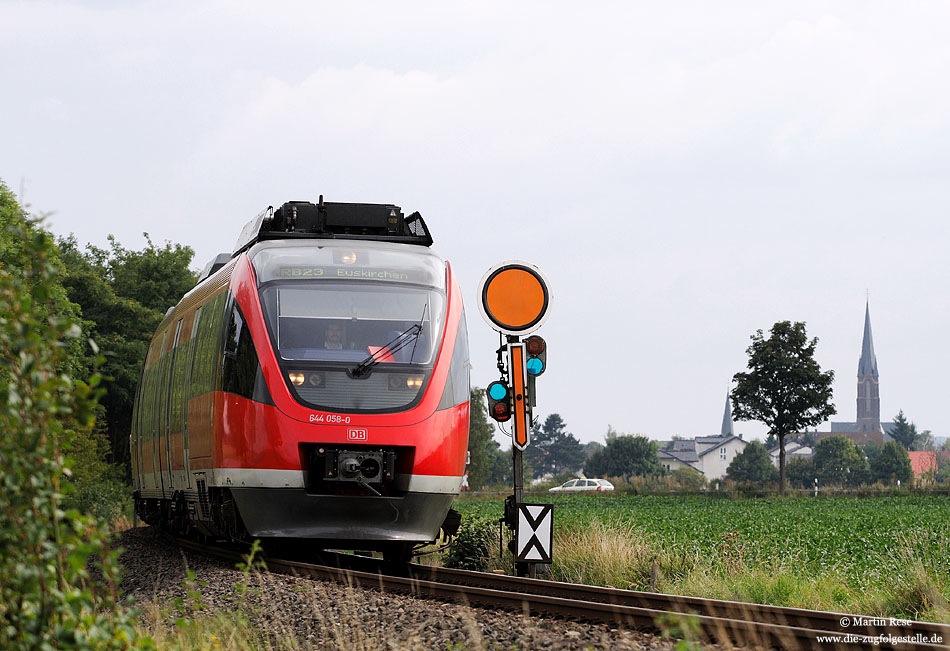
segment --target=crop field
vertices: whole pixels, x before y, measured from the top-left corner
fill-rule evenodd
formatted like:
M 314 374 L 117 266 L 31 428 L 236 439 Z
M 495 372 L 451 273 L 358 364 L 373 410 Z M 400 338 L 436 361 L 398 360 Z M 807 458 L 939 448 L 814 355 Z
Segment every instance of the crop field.
M 735 598 L 802 607 L 860 608 L 869 613 L 946 619 L 950 597 L 950 498 L 941 496 L 841 497 L 753 499 L 692 496 L 638 496 L 615 493 L 588 495 L 534 495 L 525 501 L 555 504 L 555 577 L 643 590 L 651 583 L 656 589 L 721 598 Z M 466 499 L 456 503 L 464 518 L 500 518 L 502 500 Z

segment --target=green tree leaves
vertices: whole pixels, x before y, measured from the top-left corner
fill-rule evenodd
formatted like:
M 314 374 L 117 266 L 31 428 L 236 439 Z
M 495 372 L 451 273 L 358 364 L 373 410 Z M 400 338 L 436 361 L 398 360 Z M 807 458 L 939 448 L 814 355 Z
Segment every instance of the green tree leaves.
M 116 555 L 107 548 L 107 530 L 93 518 L 63 510 L 63 477 L 70 472 L 61 447 L 71 428 L 91 426 L 100 392 L 98 375 L 83 383 L 66 372 L 72 345 L 81 335 L 69 305 L 62 299 L 57 252 L 48 233 L 24 216 L 0 183 L 0 208 L 4 222 L 0 245 L 4 258 L 0 273 L 0 411 L 0 489 L 4 494 L 0 509 L 0 648 L 124 648 L 137 644 L 133 614 L 118 603 Z M 98 554 L 102 579 L 94 579 L 87 570 L 93 554 Z
M 859 485 L 867 480 L 868 466 L 866 459 L 854 442 L 842 436 L 832 436 L 824 439 L 817 444 L 813 461 L 815 472 L 820 484 L 825 485 L 829 484 L 853 486 Z
M 894 483 L 898 480 L 906 484 L 913 476 L 911 462 L 907 450 L 897 440 L 885 443 L 880 452 L 870 464 L 870 468 L 873 480 L 889 484 Z
M 590 457 L 584 467 L 585 475 L 592 477 L 610 477 L 655 476 L 663 475 L 665 471 L 658 457 L 658 443 L 643 436 L 620 435 L 616 434 L 607 440 L 606 447 Z
M 110 237 L 111 249 L 107 251 L 90 245 L 82 252 L 73 236 L 58 241 L 65 270 L 63 282 L 70 299 L 80 306 L 88 335 L 98 342 L 106 358 L 102 371 L 106 379 L 105 385 L 107 392 L 102 401 L 105 411 L 105 426 L 113 461 L 126 465 L 129 460 L 128 438 L 135 392 L 149 339 L 168 308 L 176 304 L 183 295 L 195 285 L 196 277 L 188 268 L 193 255 L 192 250 L 179 244 L 166 243 L 163 247 L 156 247 L 146 234 L 147 246 L 140 251 L 130 251 Z
M 733 459 L 727 470 L 727 477 L 738 482 L 767 482 L 774 481 L 777 477 L 777 471 L 766 448 L 762 443 L 753 440 Z
M 583 447 L 574 435 L 567 431 L 566 425 L 559 414 L 553 413 L 548 416 L 541 427 L 536 427 L 532 430 L 531 443 L 525 451 L 525 457 L 530 463 L 535 477 L 541 477 L 548 474 L 555 476 L 568 472 L 574 472 L 580 469 L 584 462 L 585 456 Z
M 906 451 L 911 449 L 918 434 L 915 425 L 908 420 L 901 409 L 898 414 L 894 419 L 895 426 L 890 433 L 893 439 L 904 447 Z
M 752 337 L 752 343 L 746 351 L 748 356 L 748 372 L 735 373 L 733 380 L 736 384 L 731 393 L 734 420 L 756 420 L 766 425 L 770 434 L 777 437 L 780 447 L 780 491 L 785 491 L 785 437 L 789 434 L 817 425 L 836 413 L 832 400 L 833 371 L 822 372 L 814 356 L 818 338 L 808 339 L 804 322 L 779 321 L 773 325 L 767 339 L 760 329 Z

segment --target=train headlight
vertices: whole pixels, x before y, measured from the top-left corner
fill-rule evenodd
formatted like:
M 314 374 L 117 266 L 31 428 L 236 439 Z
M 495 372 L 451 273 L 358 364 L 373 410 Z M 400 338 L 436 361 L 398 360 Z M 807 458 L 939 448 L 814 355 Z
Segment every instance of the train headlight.
M 424 380 L 424 375 L 411 375 L 407 376 L 394 374 L 389 376 L 388 385 L 390 390 L 417 390 L 422 387 Z
M 300 386 L 304 383 L 305 379 L 304 373 L 298 372 L 289 372 L 288 376 L 291 382 L 296 386 Z

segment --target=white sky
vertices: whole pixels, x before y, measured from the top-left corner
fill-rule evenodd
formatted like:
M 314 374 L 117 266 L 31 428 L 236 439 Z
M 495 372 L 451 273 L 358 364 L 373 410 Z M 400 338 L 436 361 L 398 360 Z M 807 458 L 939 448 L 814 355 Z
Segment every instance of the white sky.
M 394 203 L 425 216 L 440 254 L 451 260 L 462 281 L 473 342 L 473 383 L 484 386 L 493 379 L 496 336 L 478 316 L 475 289 L 484 271 L 500 260 L 521 259 L 536 263 L 551 280 L 555 300 L 542 334 L 549 342 L 548 371 L 539 381 L 539 415 L 558 412 L 581 441 L 600 440 L 608 427 L 658 438 L 718 433 L 731 375 L 744 369 L 750 334 L 783 319 L 806 321 L 823 368 L 835 370 L 836 420 L 853 420 L 866 291 L 870 302 L 885 419 L 901 409 L 922 428 L 950 435 L 948 397 L 950 126 L 950 6 L 942 2 L 680 2 L 676 3 L 440 2 L 0 2 L 0 177 L 37 212 L 50 212 L 53 231 L 102 245 L 110 232 L 131 249 L 145 245 L 141 233 L 194 247 L 196 268 L 232 246 L 243 224 L 266 206 L 294 199 Z M 738 423 L 737 431 L 762 436 L 760 423 Z

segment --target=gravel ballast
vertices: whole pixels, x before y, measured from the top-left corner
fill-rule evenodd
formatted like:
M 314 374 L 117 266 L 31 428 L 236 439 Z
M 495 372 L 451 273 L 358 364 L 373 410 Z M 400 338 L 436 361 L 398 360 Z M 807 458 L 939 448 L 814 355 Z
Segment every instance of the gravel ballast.
M 161 619 L 150 618 L 151 625 L 173 625 L 181 610 L 173 604 L 194 605 L 195 599 L 187 594 L 189 590 L 197 590 L 206 613 L 241 610 L 256 627 L 267 633 L 269 646 L 329 649 L 402 649 L 406 648 L 457 649 L 589 649 L 672 649 L 676 644 L 653 635 L 596 624 L 549 618 L 527 617 L 522 614 L 422 599 L 407 595 L 343 586 L 336 583 L 254 571 L 247 575 L 223 560 L 180 550 L 151 527 L 140 527 L 121 532 L 117 544 L 125 550 L 120 560 L 126 571 L 121 585 L 124 592 L 135 597 L 137 606 L 162 613 Z M 195 585 L 186 589 L 186 567 L 195 573 Z M 244 596 L 234 587 L 246 581 L 248 588 Z

